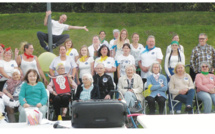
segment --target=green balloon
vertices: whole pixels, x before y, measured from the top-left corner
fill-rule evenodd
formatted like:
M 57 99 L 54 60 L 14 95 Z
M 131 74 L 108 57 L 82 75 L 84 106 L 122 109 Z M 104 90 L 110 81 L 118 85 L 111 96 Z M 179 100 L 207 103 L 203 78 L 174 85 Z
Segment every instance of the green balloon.
M 39 63 L 42 70 L 42 71 L 47 72 L 49 71 L 49 67 L 54 58 L 58 57 L 54 54 L 50 52 L 45 52 L 41 54 L 40 54 L 38 58 Z

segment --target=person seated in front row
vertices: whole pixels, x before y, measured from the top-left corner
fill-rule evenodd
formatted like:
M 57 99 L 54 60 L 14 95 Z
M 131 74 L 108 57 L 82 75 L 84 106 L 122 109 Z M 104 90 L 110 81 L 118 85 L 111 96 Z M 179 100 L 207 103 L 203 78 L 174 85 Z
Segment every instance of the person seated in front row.
M 143 97 L 142 93 L 143 89 L 143 83 L 141 77 L 137 74 L 136 73 L 136 69 L 134 65 L 127 65 L 125 68 L 126 75 L 121 76 L 119 79 L 118 85 L 118 89 L 123 95 L 125 99 L 127 106 L 131 108 L 135 106 L 135 101 L 137 100 L 141 101 L 142 106 L 143 104 Z
M 7 106 L 11 108 L 18 107 L 20 105 L 19 101 L 12 100 L 12 102 L 9 97 L 4 94 L 4 93 L 0 91 L 0 117 L 3 116 L 4 116 L 4 118 L 1 120 L 0 118 L 0 124 L 3 123 L 7 123 L 8 122 L 6 118 L 5 118 L 6 113 L 5 115 L 5 106 Z
M 3 91 L 4 94 L 8 96 L 11 100 L 18 100 L 18 98 L 21 88 L 22 84 L 24 83 L 22 79 L 23 79 L 23 75 L 21 75 L 20 71 L 18 69 L 14 69 L 12 72 L 12 78 L 8 79 L 4 86 Z M 16 122 L 15 116 L 14 113 L 14 108 L 13 108 L 6 106 L 6 110 L 8 118 L 10 123 L 15 122 Z
M 55 110 L 55 116 L 54 120 L 57 120 L 58 116 L 59 114 L 60 116 L 60 108 L 63 107 L 62 117 L 64 120 L 65 116 L 66 118 L 67 108 L 69 104 L 69 101 L 71 97 L 71 94 L 69 93 L 61 94 L 57 94 L 55 89 L 53 80 L 50 80 L 52 81 L 48 84 L 47 89 L 48 89 L 50 93 L 50 97 L 53 101 L 53 105 Z M 70 74 L 65 74 L 65 68 L 63 64 L 64 63 L 61 63 L 57 65 L 56 70 L 59 75 L 67 75 L 68 77 L 69 82 L 72 88 L 72 89 L 76 89 L 77 87 L 76 83 L 73 81 Z
M 77 100 L 83 100 L 98 99 L 100 98 L 100 94 L 98 86 L 95 84 L 93 84 L 93 78 L 91 74 L 87 73 L 85 74 L 83 74 L 82 79 L 83 84 L 82 85 L 78 85 L 78 86 L 74 99 Z
M 177 100 L 185 104 L 186 104 L 186 109 L 184 110 L 190 114 L 194 113 L 193 112 L 192 103 L 195 93 L 194 86 L 194 84 L 190 76 L 190 75 L 185 72 L 185 68 L 183 63 L 179 62 L 176 66 L 174 70 L 174 75 L 172 76 L 171 77 L 169 84 L 169 91 L 172 95 L 172 98 L 175 100 Z
M 207 62 L 203 62 L 201 65 L 201 73 L 197 74 L 195 80 L 195 84 L 197 88 L 197 98 L 203 102 L 204 106 L 204 113 L 211 113 L 212 107 L 212 102 L 215 107 L 215 76 L 214 74 L 210 74 L 209 71 L 210 66 Z
M 95 69 L 97 74 L 93 76 L 94 81 L 93 83 L 99 87 L 100 97 L 100 99 L 111 99 L 112 93 L 109 91 L 114 90 L 114 87 L 113 82 L 111 76 L 103 72 L 105 72 L 105 67 L 103 63 L 98 63 Z
M 20 115 L 19 116 L 19 122 L 26 122 L 26 115 L 25 108 L 33 107 L 37 107 L 39 110 L 43 115 L 42 119 L 43 117 L 44 119 L 47 111 L 47 107 L 46 105 L 48 98 L 45 86 L 44 85 L 42 82 L 39 82 L 39 76 L 36 70 L 34 69 L 29 69 L 26 74 L 24 78 L 24 79 L 26 82 L 21 86 L 21 90 L 19 96 L 19 103 L 20 101 L 19 111 Z
M 148 102 L 150 113 L 151 114 L 155 114 L 155 102 L 156 100 L 159 106 L 159 114 L 163 114 L 164 109 L 165 105 L 165 102 L 167 98 L 166 94 L 167 88 L 167 81 L 166 77 L 162 74 L 160 74 L 161 68 L 161 64 L 160 66 L 159 62 L 156 61 L 151 65 L 150 70 L 152 73 L 151 75 L 147 77 L 147 86 L 148 88 L 151 84 L 151 89 L 150 87 L 151 92 L 150 95 L 145 98 Z

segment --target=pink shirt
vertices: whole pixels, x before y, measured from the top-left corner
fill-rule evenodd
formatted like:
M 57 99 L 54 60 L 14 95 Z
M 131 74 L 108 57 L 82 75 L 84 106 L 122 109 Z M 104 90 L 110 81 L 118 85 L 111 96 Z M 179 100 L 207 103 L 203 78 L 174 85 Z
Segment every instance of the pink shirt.
M 215 75 L 213 74 L 209 74 L 206 76 L 200 73 L 198 75 L 197 73 L 195 80 L 195 84 L 197 88 L 197 92 L 202 91 L 209 92 L 209 88 L 210 89 L 214 88 L 215 84 Z

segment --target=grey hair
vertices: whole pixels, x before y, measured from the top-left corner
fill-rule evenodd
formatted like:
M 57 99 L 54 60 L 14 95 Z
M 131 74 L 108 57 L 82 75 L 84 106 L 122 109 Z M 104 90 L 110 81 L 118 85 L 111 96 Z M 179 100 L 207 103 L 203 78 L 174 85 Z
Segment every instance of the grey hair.
M 207 37 L 208 36 L 204 33 L 200 33 L 199 36 L 200 37 L 201 36 L 205 36 L 206 39 Z
M 208 68 L 211 68 L 211 65 L 207 62 L 202 62 L 200 65 L 201 69 L 204 64 L 208 66 Z
M 149 71 L 153 73 L 153 66 L 156 64 L 160 65 L 159 66 L 159 72 L 161 72 L 162 68 L 159 62 L 158 61 L 154 61 L 156 62 L 152 62 L 154 63 L 151 65 L 149 70 L 151 70 Z
M 83 80 L 83 77 L 87 77 L 91 82 L 92 84 L 94 82 L 93 79 L 92 75 L 89 73 L 85 73 L 87 74 L 83 74 L 82 77 Z
M 154 38 L 155 40 L 155 36 L 151 35 L 149 35 L 147 39 L 147 42 L 149 38 Z
M 113 32 L 113 34 L 117 32 L 120 34 L 120 31 L 118 29 L 114 29 Z
M 105 67 L 104 63 L 99 63 L 96 65 L 96 69 L 98 65 L 102 65 L 105 69 Z
M 127 65 L 126 64 L 125 71 L 129 68 L 131 67 L 135 73 L 136 69 L 134 65 Z

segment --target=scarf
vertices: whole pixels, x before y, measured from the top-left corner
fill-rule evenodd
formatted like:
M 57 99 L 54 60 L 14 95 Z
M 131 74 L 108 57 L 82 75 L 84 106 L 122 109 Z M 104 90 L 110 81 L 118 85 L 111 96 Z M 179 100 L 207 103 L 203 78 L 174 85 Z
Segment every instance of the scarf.
M 27 58 L 27 59 L 35 57 L 33 55 L 29 55 L 25 53 L 24 54 Z
M 8 79 L 6 83 L 7 83 L 7 90 L 12 96 L 16 88 L 22 81 L 23 76 L 22 74 L 20 80 L 18 80 L 16 81 L 12 79 L 13 78 Z
M 155 46 L 152 48 L 148 49 L 148 45 L 147 44 L 145 48 L 147 48 L 140 54 L 146 53 L 144 52 L 149 52 L 149 51 L 154 49 L 155 47 Z
M 85 62 L 87 57 L 89 56 L 82 56 L 80 59 L 81 62 Z
M 99 61 L 101 62 L 105 61 L 108 57 L 109 56 L 105 56 L 103 57 L 102 55 Z
M 67 56 L 69 56 L 69 55 L 72 50 L 72 48 L 69 48 L 69 49 L 66 53 Z
M 201 71 L 202 74 L 204 75 L 208 75 L 209 73 L 210 72 L 205 72 Z

